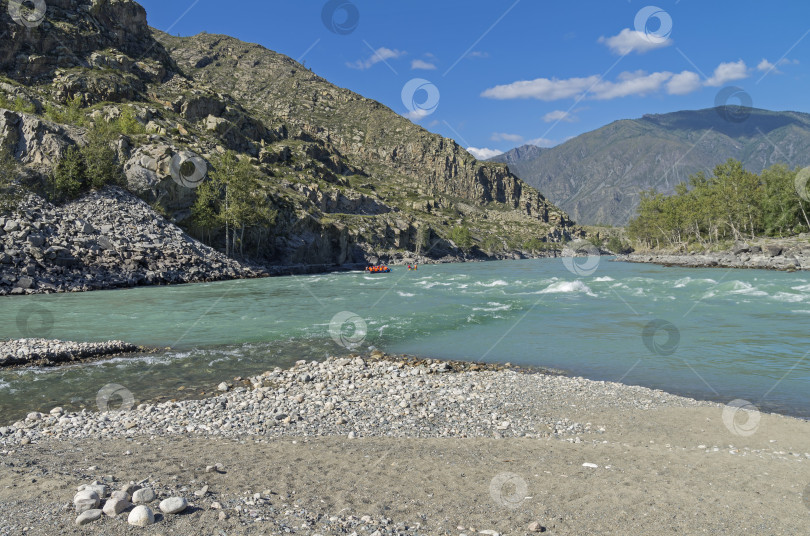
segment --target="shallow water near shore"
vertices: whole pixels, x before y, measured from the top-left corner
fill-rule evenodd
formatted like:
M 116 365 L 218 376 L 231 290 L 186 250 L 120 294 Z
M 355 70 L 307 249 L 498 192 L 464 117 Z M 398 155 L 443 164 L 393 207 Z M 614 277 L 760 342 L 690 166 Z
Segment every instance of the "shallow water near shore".
M 376 349 L 436 358 L 502 362 L 560 369 L 593 379 L 641 385 L 688 396 L 722 402 L 743 398 L 763 410 L 810 418 L 810 336 L 810 274 L 718 269 L 687 269 L 612 262 L 604 257 L 593 275 L 577 276 L 568 271 L 560 259 L 547 259 L 421 266 L 417 272 L 396 266 L 390 274 L 339 273 L 86 293 L 4 298 L 0 310 L 0 338 L 45 337 L 81 341 L 119 339 L 141 345 L 172 347 L 158 354 L 49 369 L 8 370 L 0 372 L 0 423 L 8 423 L 33 410 L 48 411 L 52 406 L 97 409 L 97 392 L 108 383 L 120 384 L 131 392 L 135 401 L 192 396 L 215 389 L 216 383 L 304 360 Z

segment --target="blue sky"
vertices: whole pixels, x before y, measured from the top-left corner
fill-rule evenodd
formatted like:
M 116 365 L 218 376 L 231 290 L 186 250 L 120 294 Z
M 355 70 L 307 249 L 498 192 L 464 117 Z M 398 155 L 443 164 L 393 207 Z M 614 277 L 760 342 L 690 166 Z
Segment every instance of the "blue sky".
M 563 2 L 558 0 L 425 1 L 389 2 L 378 0 L 239 0 L 229 3 L 213 0 L 142 0 L 151 26 L 182 36 L 204 32 L 226 34 L 264 46 L 298 60 L 329 81 L 379 101 L 431 131 L 449 137 L 483 157 L 529 142 L 548 147 L 619 119 L 638 118 L 645 114 L 713 107 L 719 95 L 734 94 L 728 104 L 750 103 L 757 108 L 810 112 L 808 93 L 810 61 L 810 1 L 742 0 L 733 1 L 655 0 L 654 4 L 645 1 L 601 0 Z

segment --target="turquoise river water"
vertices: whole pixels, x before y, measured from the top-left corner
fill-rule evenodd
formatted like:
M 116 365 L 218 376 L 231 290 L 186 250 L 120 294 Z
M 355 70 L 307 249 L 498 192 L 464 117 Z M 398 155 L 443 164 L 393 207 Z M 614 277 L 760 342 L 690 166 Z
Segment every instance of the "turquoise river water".
M 743 398 L 761 409 L 810 418 L 810 274 L 718 269 L 685 269 L 613 262 L 603 257 L 594 274 L 578 277 L 567 270 L 560 259 L 550 259 L 422 266 L 415 273 L 397 266 L 391 274 L 339 273 L 84 293 L 0 298 L 0 338 L 46 337 L 83 341 L 120 339 L 137 344 L 172 348 L 159 354 L 46 369 L 0 371 L 0 424 L 8 423 L 33 410 L 47 411 L 54 406 L 95 408 L 98 390 L 110 383 L 124 385 L 137 401 L 176 396 L 179 386 L 189 392 L 210 391 L 219 382 L 303 360 L 372 349 L 438 358 L 507 362 L 561 369 L 575 375 L 652 387 L 697 398 L 726 402 Z

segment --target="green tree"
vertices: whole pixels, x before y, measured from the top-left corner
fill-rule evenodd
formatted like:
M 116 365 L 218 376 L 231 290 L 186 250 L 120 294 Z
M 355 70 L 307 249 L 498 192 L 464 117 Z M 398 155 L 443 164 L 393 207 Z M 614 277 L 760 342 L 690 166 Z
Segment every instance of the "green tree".
M 221 228 L 223 221 L 220 215 L 222 200 L 222 192 L 220 187 L 212 180 L 205 180 L 196 189 L 196 198 L 191 210 L 194 225 L 207 235 L 207 243 L 211 245 L 211 237 L 212 231 L 216 231 Z
M 653 191 L 643 193 L 637 215 L 628 225 L 629 237 L 648 247 L 683 247 L 694 241 L 704 245 L 731 239 L 738 240 L 763 234 L 781 236 L 793 234 L 810 228 L 810 202 L 807 193 L 801 191 L 801 185 L 796 185 L 798 171 L 779 165 L 766 169 L 759 176 L 746 170 L 739 161 L 730 160 L 715 167 L 711 177 L 701 173 L 690 176 L 688 184 L 679 184 L 674 195 L 668 197 Z
M 52 193 L 54 201 L 61 201 L 75 199 L 86 187 L 86 170 L 84 158 L 81 151 L 75 146 L 71 146 L 66 151 L 53 170 L 51 175 Z
M 449 238 L 458 248 L 466 249 L 472 246 L 473 242 L 472 235 L 468 227 L 461 225 L 453 228 L 450 232 Z
M 103 121 L 97 121 L 93 127 L 88 133 L 88 144 L 81 150 L 86 170 L 87 182 L 92 189 L 99 189 L 108 184 L 124 185 L 123 168 L 118 161 L 117 154 L 112 145 L 117 138 L 116 134 L 112 125 Z
M 278 212 L 271 208 L 268 200 L 261 187 L 260 180 L 260 172 L 246 159 L 240 160 L 234 152 L 229 151 L 213 159 L 209 179 L 197 188 L 197 198 L 192 213 L 196 223 L 210 235 L 211 230 L 225 228 L 226 255 L 235 255 L 238 247 L 239 255 L 244 257 L 245 235 L 247 230 L 253 227 L 273 225 Z
M 131 106 L 124 106 L 121 110 L 121 114 L 116 121 L 116 126 L 118 131 L 123 134 L 130 135 L 137 135 L 145 133 L 145 128 L 136 118 L 134 110 Z
M 68 100 L 64 110 L 50 104 L 45 105 L 45 115 L 54 122 L 79 126 L 84 126 L 86 119 L 83 109 L 83 101 L 81 95 L 75 95 L 73 98 Z
M 18 206 L 23 194 L 21 187 L 16 182 L 16 177 L 18 170 L 18 163 L 5 147 L 0 146 L 0 213 L 6 214 L 12 211 Z

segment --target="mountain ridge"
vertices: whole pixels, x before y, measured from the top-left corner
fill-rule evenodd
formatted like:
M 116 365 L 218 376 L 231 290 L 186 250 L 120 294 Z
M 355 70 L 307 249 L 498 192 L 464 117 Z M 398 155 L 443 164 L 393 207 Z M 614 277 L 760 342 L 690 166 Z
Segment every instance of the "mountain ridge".
M 337 265 L 409 259 L 457 260 L 487 258 L 511 258 L 547 253 L 563 241 L 582 234 L 566 214 L 500 164 L 478 161 L 452 140 L 431 133 L 379 103 L 328 82 L 285 55 L 228 36 L 203 33 L 189 37 L 174 37 L 147 26 L 146 11 L 133 0 L 52 0 L 42 24 L 29 27 L 13 22 L 6 10 L 0 10 L 0 21 L 11 28 L 12 48 L 0 57 L 0 144 L 14 156 L 22 183 L 46 198 L 51 190 L 50 174 L 72 149 L 85 147 L 98 124 L 129 125 L 112 138 L 115 163 L 121 167 L 123 185 L 169 219 L 221 251 L 226 247 L 224 228 L 200 229 L 193 212 L 197 191 L 178 176 L 179 163 L 194 163 L 193 172 L 203 178 L 229 150 L 259 174 L 254 193 L 274 219 L 242 230 L 239 249 L 264 265 Z M 462 243 L 454 243 L 453 236 L 470 237 Z M 27 260 L 15 257 L 11 268 Z
M 750 170 L 757 173 L 773 164 L 784 163 L 792 167 L 810 165 L 810 114 L 794 111 L 776 112 L 757 108 L 718 107 L 699 110 L 686 110 L 662 114 L 647 114 L 637 119 L 621 119 L 581 135 L 529 158 L 518 158 L 511 152 L 494 157 L 491 161 L 504 162 L 509 159 L 510 170 L 528 183 L 542 191 L 581 224 L 600 224 L 623 225 L 634 215 L 640 192 L 652 188 L 665 193 L 672 193 L 676 184 L 686 181 L 690 175 L 700 171 L 711 172 L 714 166 L 730 158 L 738 159 Z

